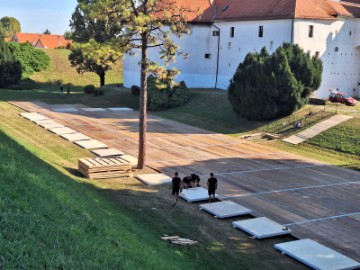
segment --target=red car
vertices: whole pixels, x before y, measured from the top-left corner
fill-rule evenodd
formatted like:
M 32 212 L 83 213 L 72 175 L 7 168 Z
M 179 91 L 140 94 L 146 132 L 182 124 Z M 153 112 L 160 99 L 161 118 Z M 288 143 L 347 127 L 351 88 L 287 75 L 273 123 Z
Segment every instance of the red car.
M 349 106 L 353 106 L 357 104 L 357 100 L 349 96 L 345 93 L 341 92 L 332 92 L 334 93 L 330 93 L 329 98 L 330 101 L 333 102 L 338 102 L 343 103 Z

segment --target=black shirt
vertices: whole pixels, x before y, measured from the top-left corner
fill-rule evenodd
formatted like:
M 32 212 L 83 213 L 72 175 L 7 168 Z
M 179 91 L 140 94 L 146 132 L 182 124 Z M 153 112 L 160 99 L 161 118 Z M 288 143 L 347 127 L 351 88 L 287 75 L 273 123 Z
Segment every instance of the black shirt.
M 173 188 L 177 188 L 180 187 L 181 179 L 180 178 L 176 176 L 176 178 L 175 176 L 172 180 Z
M 217 178 L 213 177 L 210 177 L 208 180 L 208 187 L 211 189 L 215 189 L 217 184 Z

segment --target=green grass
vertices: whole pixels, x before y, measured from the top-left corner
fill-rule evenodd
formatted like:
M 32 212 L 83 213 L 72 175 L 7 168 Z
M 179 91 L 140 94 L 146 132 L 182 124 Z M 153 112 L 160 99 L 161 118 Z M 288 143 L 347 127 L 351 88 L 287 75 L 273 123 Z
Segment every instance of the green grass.
M 1 122 L 0 128 L 0 269 L 291 269 L 304 269 L 304 267 L 273 249 L 273 244 L 282 241 L 291 241 L 291 236 L 262 241 L 251 239 L 245 234 L 235 230 L 230 225 L 232 220 L 216 220 L 210 215 L 200 212 L 197 205 L 181 202 L 174 208 L 170 207 L 173 199 L 167 186 L 146 187 L 133 178 L 97 180 L 93 181 L 82 178 L 76 171 L 77 159 L 89 155 L 88 151 L 84 150 L 20 117 L 20 109 L 0 101 Z M 184 236 L 199 241 L 198 246 L 188 247 L 179 247 L 159 240 L 163 234 Z
M 68 58 L 70 51 L 65 49 L 48 49 L 43 51 L 48 54 L 50 58 L 50 66 L 44 71 L 33 74 L 30 78 L 38 83 L 43 84 L 57 84 L 57 85 L 61 82 L 65 84 L 71 83 L 76 86 L 83 86 L 87 84 L 93 84 L 98 87 L 100 82 L 99 76 L 94 73 L 84 73 L 83 75 L 79 75 L 74 68 L 72 68 Z M 120 62 L 114 66 L 112 70 L 111 70 L 106 73 L 105 84 L 122 84 L 122 63 Z

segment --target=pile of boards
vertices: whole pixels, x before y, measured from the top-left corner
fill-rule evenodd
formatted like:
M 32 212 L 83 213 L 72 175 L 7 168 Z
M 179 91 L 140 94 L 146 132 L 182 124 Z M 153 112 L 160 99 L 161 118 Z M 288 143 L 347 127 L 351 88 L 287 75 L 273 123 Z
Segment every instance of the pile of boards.
M 193 240 L 186 238 L 181 238 L 178 236 L 170 236 L 164 235 L 166 236 L 160 238 L 163 240 L 166 240 L 173 244 L 182 245 L 193 245 L 198 243 L 197 241 L 193 241 Z
M 126 161 L 120 157 L 115 158 L 82 158 L 78 160 L 78 171 L 88 178 L 93 179 L 115 178 L 122 177 L 132 177 L 132 164 Z

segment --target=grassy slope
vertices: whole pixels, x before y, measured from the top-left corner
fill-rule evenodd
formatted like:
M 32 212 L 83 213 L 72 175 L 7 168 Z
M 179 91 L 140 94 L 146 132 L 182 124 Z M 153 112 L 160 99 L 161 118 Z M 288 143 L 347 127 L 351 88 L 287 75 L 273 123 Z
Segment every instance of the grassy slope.
M 19 110 L 4 102 L 0 102 L 0 110 L 3 121 L 0 122 L 0 223 L 0 269 L 37 269 L 41 268 L 82 269 L 290 269 L 303 269 L 303 266 L 273 250 L 273 244 L 282 241 L 291 241 L 290 236 L 263 241 L 257 241 L 234 229 L 230 225 L 231 220 L 216 220 L 210 215 L 200 212 L 196 204 L 179 203 L 176 207 L 171 208 L 172 198 L 167 187 L 145 187 L 134 179 L 90 181 L 80 177 L 76 172 L 76 162 L 79 157 L 88 156 L 88 152 L 70 143 L 18 116 Z M 185 236 L 199 241 L 199 245 L 189 248 L 173 246 L 158 239 L 164 234 Z
M 99 86 L 99 78 L 97 74 L 91 73 L 84 73 L 83 75 L 79 75 L 74 68 L 72 68 L 68 59 L 68 56 L 70 52 L 69 50 L 61 49 L 47 49 L 49 50 L 44 50 L 50 57 L 51 60 L 50 65 L 46 70 L 35 74 L 30 78 L 39 83 L 54 84 L 58 84 L 61 82 L 65 84 L 71 83 L 76 86 L 83 86 L 87 84 L 94 84 L 95 86 Z M 106 73 L 106 84 L 118 84 L 122 83 L 122 66 L 120 62 L 119 64 L 115 65 L 114 68 Z

